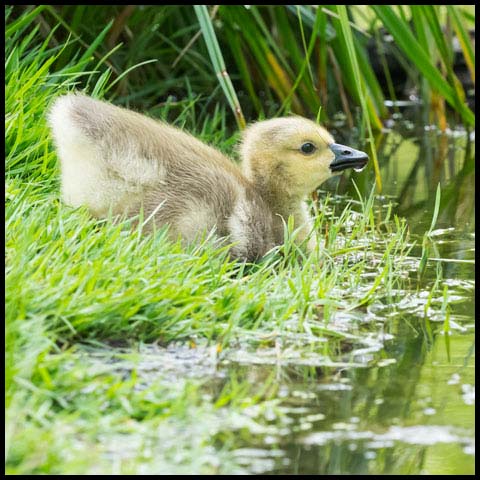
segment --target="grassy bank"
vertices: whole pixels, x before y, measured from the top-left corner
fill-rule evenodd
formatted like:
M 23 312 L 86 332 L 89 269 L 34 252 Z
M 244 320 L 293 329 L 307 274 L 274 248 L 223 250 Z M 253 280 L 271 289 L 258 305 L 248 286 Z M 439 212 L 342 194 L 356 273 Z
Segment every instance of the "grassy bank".
M 6 472 L 10 474 L 197 473 L 240 473 L 244 471 L 235 449 L 247 430 L 266 437 L 269 432 L 262 413 L 275 410 L 278 382 L 268 376 L 257 384 L 240 381 L 233 375 L 225 377 L 195 369 L 205 361 L 214 369 L 228 351 L 260 347 L 277 349 L 281 340 L 301 355 L 318 354 L 327 373 L 338 366 L 337 356 L 372 327 L 357 324 L 347 333 L 331 321 L 337 312 L 367 314 L 369 305 L 386 303 L 397 295 L 418 267 L 418 261 L 406 258 L 411 247 L 405 222 L 392 215 L 390 206 L 375 204 L 374 197 L 343 199 L 323 193 L 320 206 L 313 205 L 320 251 L 305 257 L 290 240 L 260 264 L 247 266 L 235 263 L 207 237 L 204 244 L 186 249 L 167 241 L 162 231 L 146 237 L 126 223 L 118 225 L 92 219 L 84 209 L 72 209 L 60 203 L 57 162 L 44 114 L 55 97 L 74 88 L 81 80 L 93 96 L 110 98 L 109 74 L 96 72 L 95 42 L 59 68 L 64 46 L 51 46 L 51 37 L 43 39 L 32 17 L 26 16 L 7 24 L 6 61 Z M 238 135 L 227 135 L 225 107 L 207 116 L 198 108 L 193 94 L 173 121 L 227 152 L 233 152 Z M 177 342 L 192 352 L 195 366 L 185 372 L 169 371 L 166 363 L 153 363 L 158 376 L 148 382 L 140 354 L 147 343 L 167 347 Z M 172 120 L 171 104 L 152 109 L 151 115 Z M 104 352 L 99 362 L 97 348 Z

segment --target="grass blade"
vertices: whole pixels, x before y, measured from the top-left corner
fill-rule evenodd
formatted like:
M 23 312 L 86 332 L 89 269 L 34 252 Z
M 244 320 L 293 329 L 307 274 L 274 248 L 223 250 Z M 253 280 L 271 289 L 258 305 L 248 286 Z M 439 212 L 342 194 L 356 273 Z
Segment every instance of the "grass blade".
M 40 5 L 27 14 L 21 16 L 14 22 L 10 23 L 5 30 L 5 38 L 9 38 L 16 32 L 21 29 L 25 26 L 30 24 L 33 20 L 38 15 L 46 8 L 46 5 Z

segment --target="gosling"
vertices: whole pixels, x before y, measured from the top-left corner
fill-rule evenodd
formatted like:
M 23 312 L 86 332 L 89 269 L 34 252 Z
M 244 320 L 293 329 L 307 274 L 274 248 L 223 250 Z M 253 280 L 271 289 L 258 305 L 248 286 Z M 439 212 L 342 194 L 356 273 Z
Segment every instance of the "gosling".
M 186 243 L 195 242 L 203 233 L 213 231 L 229 243 L 231 257 L 253 263 L 284 240 L 284 222 L 292 215 L 297 231 L 296 241 L 303 244 L 312 231 L 312 221 L 305 202 L 307 195 L 333 175 L 348 168 L 363 168 L 369 157 L 363 152 L 335 143 L 333 138 L 326 130 L 310 120 L 296 116 L 260 121 L 249 126 L 244 132 L 240 147 L 241 167 L 216 150 L 182 130 L 138 113 L 78 93 L 65 95 L 56 99 L 48 115 L 61 166 L 61 192 L 64 203 L 75 207 L 86 206 L 95 217 L 104 218 L 110 215 L 135 216 L 142 211 L 146 224 L 159 226 L 168 225 L 168 234 L 173 239 L 180 237 Z

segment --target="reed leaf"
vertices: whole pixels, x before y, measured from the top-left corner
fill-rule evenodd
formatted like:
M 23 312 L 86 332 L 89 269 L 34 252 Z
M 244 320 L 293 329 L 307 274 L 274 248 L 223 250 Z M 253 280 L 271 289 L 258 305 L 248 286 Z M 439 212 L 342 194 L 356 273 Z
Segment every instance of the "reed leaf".
M 123 7 L 92 7 L 70 5 L 57 6 L 6 7 L 7 42 L 17 41 L 18 45 L 36 29 L 43 40 L 49 39 L 49 47 L 68 44 L 51 67 L 71 73 L 93 55 L 100 60 L 98 68 L 100 76 L 108 69 L 113 72 L 106 87 L 116 80 L 116 100 L 121 104 L 144 110 L 152 105 L 163 105 L 170 96 L 178 99 L 188 96 L 187 82 L 198 96 L 204 116 L 211 113 L 211 107 L 222 94 L 234 112 L 237 123 L 242 124 L 241 115 L 269 116 L 290 111 L 314 118 L 321 107 L 323 121 L 328 123 L 329 117 L 341 109 L 347 116 L 349 127 L 354 125 L 354 109 L 361 104 L 336 6 L 289 5 L 285 6 L 251 5 L 201 7 L 144 6 L 134 10 L 117 39 L 119 48 L 112 51 L 108 43 L 109 22 L 121 13 Z M 474 124 L 474 116 L 465 103 L 465 92 L 453 70 L 451 37 L 454 33 L 458 39 L 473 82 L 475 65 L 474 50 L 468 34 L 474 16 L 472 7 L 411 5 L 407 6 L 347 6 L 349 24 L 354 40 L 354 46 L 372 129 L 380 129 L 388 113 L 384 103 L 385 90 L 367 55 L 367 38 L 381 37 L 379 27 L 383 24 L 394 36 L 393 55 L 410 80 L 420 85 L 422 98 L 430 110 L 425 109 L 423 121 L 429 122 L 428 114 L 435 112 L 439 125 L 447 125 L 446 101 L 459 113 L 465 125 Z M 199 28 L 198 12 L 208 9 L 223 25 L 218 29 L 208 20 Z M 93 73 L 77 81 L 78 88 L 89 89 Z M 134 65 L 143 65 L 129 72 L 127 81 L 118 78 Z M 392 82 L 387 79 L 389 98 L 395 99 Z M 381 57 L 381 65 L 388 78 L 389 64 Z M 442 34 L 445 21 L 451 24 L 448 37 Z M 207 48 L 197 39 L 201 35 L 205 37 Z M 242 113 L 237 95 L 241 102 L 247 101 Z M 245 98 L 238 95 L 239 89 L 245 90 Z M 146 62 L 153 58 L 159 59 L 151 65 Z M 222 65 L 230 75 L 224 78 Z M 219 78 L 212 74 L 212 65 Z M 7 59 L 11 68 L 13 59 Z M 181 99 L 174 108 L 180 108 Z
M 372 8 L 383 23 L 385 27 L 392 35 L 400 48 L 404 53 L 427 79 L 432 87 L 436 89 L 451 106 L 456 109 L 461 116 L 464 122 L 472 126 L 475 122 L 475 118 L 473 113 L 464 103 L 459 100 L 457 90 L 444 79 L 431 59 L 431 54 L 423 48 L 412 33 L 408 23 L 404 21 L 396 15 L 392 7 L 386 6 L 372 6 Z
M 446 70 L 447 78 L 449 82 L 453 87 L 456 93 L 454 99 L 456 103 L 456 111 L 460 110 L 465 101 L 465 93 L 462 85 L 453 71 L 453 65 L 454 55 L 452 46 L 449 46 L 445 40 L 445 36 L 440 25 L 437 13 L 432 5 L 424 5 L 420 7 L 430 27 L 432 34 Z
M 452 20 L 453 25 L 468 68 L 472 79 L 473 83 L 475 83 L 475 59 L 474 52 L 472 47 L 472 43 L 467 30 L 462 19 L 457 11 L 457 9 L 450 5 L 447 5 L 447 10 Z
M 308 67 L 312 86 L 314 83 L 313 75 L 310 64 L 310 58 L 312 54 L 315 43 L 316 36 L 320 26 L 321 19 L 320 10 L 317 10 L 317 14 L 314 22 L 312 34 L 309 41 L 308 48 L 306 43 L 302 19 L 299 8 L 297 11 L 304 50 L 304 60 L 301 66 L 300 71 L 292 87 L 284 100 L 280 110 L 283 110 L 289 101 L 299 85 L 304 76 L 306 70 Z
M 239 71 L 240 76 L 247 90 L 251 100 L 258 114 L 259 114 L 263 111 L 262 106 L 256 91 L 252 80 L 252 76 L 243 51 L 242 50 L 240 38 L 232 29 L 226 29 L 225 33 L 232 53 Z
M 320 103 L 326 104 L 327 98 L 327 56 L 328 54 L 326 37 L 327 33 L 327 22 L 325 13 L 320 8 L 318 14 L 319 15 L 318 44 L 318 79 L 320 94 L 322 102 Z
M 240 129 L 244 129 L 246 124 L 239 101 L 229 75 L 226 69 L 222 53 L 215 34 L 211 19 L 208 13 L 206 5 L 194 5 L 195 12 L 197 16 L 205 41 L 211 61 L 213 65 L 220 84 L 230 106 L 235 116 L 238 125 Z
M 358 78 L 354 73 L 351 55 L 343 29 L 338 12 L 338 6 L 329 6 L 324 8 L 331 18 L 331 22 L 337 33 L 334 40 L 332 40 L 331 44 L 334 54 L 334 59 L 330 59 L 333 64 L 338 63 L 342 74 L 341 79 L 346 88 L 357 104 L 361 106 L 361 98 L 359 92 L 365 88 L 365 77 L 361 71 L 358 60 L 356 62 L 358 69 Z M 368 115 L 371 124 L 376 130 L 380 130 L 383 126 L 378 114 L 378 110 L 373 105 L 370 98 L 368 108 L 364 109 L 364 114 Z M 353 51 L 355 54 L 355 58 L 357 58 L 356 54 L 357 48 L 352 38 Z M 378 91 L 377 87 L 373 86 L 368 90 L 373 91 Z M 347 20 L 347 25 L 351 33 L 351 22 Z M 369 75 L 368 80 L 375 77 Z M 360 82 L 363 86 L 359 90 Z M 380 108 L 384 111 L 383 104 Z
M 295 27 L 295 23 L 289 21 L 293 15 L 290 15 L 290 9 L 280 9 L 276 8 L 271 11 L 277 25 L 278 41 L 283 50 L 287 51 L 289 60 L 294 72 L 300 72 L 305 61 L 305 49 L 300 47 L 300 43 L 298 40 L 298 31 Z M 301 81 L 298 86 L 298 94 L 309 111 L 312 113 L 320 107 L 320 99 L 318 98 L 317 89 L 315 85 L 315 80 L 309 76 L 302 75 Z M 300 32 L 303 28 L 305 32 L 309 29 L 313 29 L 313 24 L 306 22 L 302 11 L 303 5 L 296 11 L 300 13 L 301 21 L 301 25 Z M 315 56 L 312 52 L 309 62 L 315 62 Z M 292 72 L 292 78 L 299 76 Z M 314 36 L 317 37 L 319 32 L 317 30 Z M 312 30 L 312 35 L 314 34 L 314 30 Z M 298 21 L 298 14 L 296 20 Z
M 369 61 L 366 51 L 359 43 L 355 43 L 355 51 L 358 59 L 362 77 L 367 87 L 376 111 L 382 117 L 386 117 L 388 113 L 385 104 L 385 99 L 382 90 Z M 381 129 L 382 127 L 381 123 L 376 122 L 375 114 L 373 117 L 377 129 Z
M 221 9 L 222 18 L 228 23 L 230 29 L 238 30 L 238 25 L 242 25 L 241 34 L 245 40 L 249 51 L 263 77 L 262 87 L 269 87 L 274 91 L 278 99 L 281 100 L 286 97 L 292 88 L 291 75 L 291 69 L 284 68 L 285 60 L 282 54 L 278 59 L 275 54 L 275 50 L 270 48 L 268 38 L 263 38 L 261 28 L 256 20 L 242 7 L 236 6 L 234 7 Z M 294 110 L 303 115 L 304 111 L 297 95 L 295 93 L 292 97 L 292 105 Z
M 258 34 L 264 39 L 269 47 L 278 59 L 281 66 L 285 70 L 289 77 L 293 77 L 293 71 L 287 59 L 286 52 L 282 50 L 279 46 L 278 41 L 275 40 L 265 24 L 256 6 L 251 6 L 249 10 L 252 18 L 254 19 L 259 28 Z
M 380 193 L 382 188 L 381 176 L 377 156 L 372 128 L 370 120 L 371 116 L 379 120 L 372 108 L 371 103 L 367 102 L 365 87 L 359 66 L 354 43 L 350 24 L 348 18 L 346 7 L 340 5 L 335 7 L 339 16 L 339 20 L 348 55 L 348 60 L 354 79 L 354 83 L 363 113 L 363 117 L 367 127 L 370 146 L 374 168 L 377 188 Z

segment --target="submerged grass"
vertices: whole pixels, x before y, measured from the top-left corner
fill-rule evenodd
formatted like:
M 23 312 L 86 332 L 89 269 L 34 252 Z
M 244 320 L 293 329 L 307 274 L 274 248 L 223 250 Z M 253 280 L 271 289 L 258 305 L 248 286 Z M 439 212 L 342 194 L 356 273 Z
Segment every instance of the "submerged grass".
M 108 88 L 108 76 L 90 71 L 92 51 L 52 72 L 50 67 L 61 49 L 39 42 L 38 29 L 30 24 L 43 9 L 38 8 L 10 25 L 6 46 L 6 468 L 7 474 L 138 473 L 245 473 L 236 453 L 236 433 L 255 430 L 261 436 L 269 430 L 257 423 L 249 407 L 268 408 L 277 385 L 268 377 L 259 384 L 242 382 L 233 376 L 222 379 L 220 389 L 207 386 L 203 375 L 168 378 L 164 363 L 153 381 L 146 383 L 137 361 L 127 370 L 114 367 L 121 352 L 107 345 L 124 345 L 133 353 L 145 342 L 171 346 L 176 341 L 190 342 L 193 351 L 207 352 L 214 360 L 262 345 L 273 348 L 271 362 L 278 361 L 280 339 L 305 356 L 306 365 L 336 367 L 335 359 L 344 342 L 359 338 L 334 326 L 336 312 L 363 312 L 366 307 L 398 296 L 412 266 L 405 262 L 410 247 L 405 223 L 396 217 L 389 219 L 375 210 L 375 197 L 351 199 L 339 210 L 336 198 L 325 194 L 321 207 L 316 206 L 315 229 L 321 248 L 307 257 L 292 243 L 296 233 L 288 223 L 286 244 L 256 265 L 245 265 L 230 261 L 226 251 L 217 246 L 211 237 L 188 249 L 167 240 L 164 229 L 146 237 L 125 222 L 120 224 L 92 219 L 83 208 L 72 209 L 59 202 L 57 163 L 44 116 L 54 97 L 75 87 L 81 77 L 88 76 L 91 91 L 101 98 Z M 194 97 L 189 97 L 177 125 L 195 125 L 199 137 L 217 143 L 224 151 L 231 151 L 236 138 L 225 138 L 225 111 L 220 109 L 199 124 Z M 99 344 L 114 350 L 110 361 L 97 362 L 86 346 Z M 167 117 L 170 104 L 156 108 L 155 115 Z

